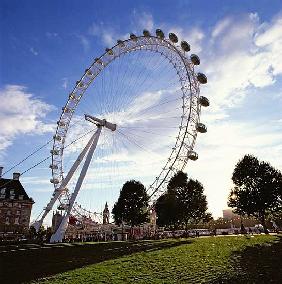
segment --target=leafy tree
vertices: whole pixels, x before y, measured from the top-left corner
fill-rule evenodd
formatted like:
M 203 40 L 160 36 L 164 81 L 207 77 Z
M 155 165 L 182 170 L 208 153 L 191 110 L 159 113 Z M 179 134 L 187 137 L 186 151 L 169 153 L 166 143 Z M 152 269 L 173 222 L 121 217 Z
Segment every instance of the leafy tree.
M 211 213 L 207 212 L 209 213 L 205 213 L 205 215 L 202 221 L 204 222 L 202 223 L 209 223 L 213 221 L 214 219 Z
M 170 180 L 168 183 L 167 189 L 170 190 L 175 190 L 184 186 L 187 184 L 188 178 L 187 174 L 181 171 L 178 171 Z
M 158 198 L 155 204 L 155 208 L 157 215 L 157 225 L 160 226 L 168 227 L 172 229 L 176 228 L 179 222 L 178 221 L 178 214 L 179 216 L 176 191 L 173 189 L 169 189 L 162 195 Z
M 168 227 L 172 229 L 176 229 L 179 224 L 179 206 L 177 198 L 177 189 L 182 187 L 186 185 L 188 178 L 186 173 L 180 171 L 174 175 L 170 180 L 167 187 L 167 191 L 158 198 L 155 204 L 155 208 L 158 216 L 157 221 L 158 226 L 164 226 Z
M 197 223 L 204 220 L 208 222 L 211 216 L 209 213 L 206 213 L 207 208 L 207 204 L 206 197 L 203 193 L 203 186 L 199 181 L 191 179 L 188 180 L 187 174 L 182 172 L 178 172 L 175 176 L 172 177 L 168 184 L 168 189 L 156 202 L 155 206 L 158 218 L 157 221 L 158 225 L 164 226 L 168 226 L 174 228 L 184 224 L 186 230 L 189 223 Z
M 31 226 L 29 229 L 28 234 L 28 238 L 32 240 L 34 240 L 36 238 L 37 234 L 36 229 L 35 230 L 34 226 Z
M 264 228 L 265 233 L 267 233 L 266 222 L 266 217 L 271 213 L 281 210 L 282 203 L 281 200 L 282 180 L 282 176 L 281 172 L 272 167 L 268 162 L 260 161 L 255 157 L 251 155 L 245 155 L 236 165 L 232 176 L 232 180 L 235 186 L 231 191 L 228 200 L 228 206 L 235 208 L 234 212 L 243 215 L 254 216 L 259 219 Z
M 45 235 L 46 241 L 47 242 L 49 243 L 52 235 L 53 234 L 52 229 L 52 227 L 47 227 Z
M 187 230 L 188 223 L 194 223 L 194 224 L 198 223 L 207 217 L 207 201 L 203 191 L 204 191 L 203 185 L 197 180 L 189 179 L 186 185 L 182 186 L 183 187 L 178 188 L 177 193 L 178 202 L 179 206 L 179 219 L 184 225 Z
M 38 241 L 42 243 L 44 242 L 46 235 L 46 231 L 44 227 L 45 226 L 41 226 L 39 229 L 39 230 L 36 235 L 37 242 Z
M 126 182 L 123 186 L 120 193 L 118 200 L 115 204 L 112 211 L 113 216 L 116 224 L 119 225 L 123 223 L 121 222 L 126 222 L 132 226 L 139 225 L 144 222 L 148 221 L 148 205 L 149 197 L 146 192 L 145 186 L 138 181 L 132 180 Z

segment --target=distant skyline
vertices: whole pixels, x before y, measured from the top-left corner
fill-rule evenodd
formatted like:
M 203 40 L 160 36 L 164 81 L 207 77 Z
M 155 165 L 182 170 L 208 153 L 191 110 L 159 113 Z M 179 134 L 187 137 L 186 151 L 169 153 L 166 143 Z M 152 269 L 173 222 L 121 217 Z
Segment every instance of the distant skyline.
M 204 109 L 200 120 L 208 126 L 207 134 L 198 136 L 195 149 L 199 155 L 199 161 L 189 162 L 186 168 L 189 177 L 198 179 L 204 186 L 208 201 L 209 211 L 216 217 L 222 216 L 222 210 L 227 208 L 227 196 L 232 186 L 231 177 L 234 167 L 238 160 L 248 153 L 256 155 L 259 159 L 268 161 L 275 167 L 282 171 L 281 153 L 282 149 L 282 8 L 281 1 L 186 1 L 113 1 L 109 2 L 97 1 L 9 1 L 5 0 L 0 2 L 0 165 L 4 166 L 4 172 L 38 147 L 51 139 L 54 134 L 56 122 L 71 90 L 87 66 L 108 47 L 112 46 L 118 38 L 128 38 L 130 31 L 140 35 L 145 28 L 154 33 L 157 28 L 162 28 L 166 35 L 172 31 L 190 43 L 192 51 L 200 56 L 201 60 L 200 70 L 208 76 L 208 84 L 201 89 L 201 93 L 210 99 L 210 108 Z M 26 191 L 35 201 L 32 214 L 32 219 L 37 216 L 50 198 L 53 188 L 49 181 L 51 173 L 47 163 L 41 165 L 22 178 Z M 46 156 L 51 148 L 51 144 L 29 161 L 4 176 L 11 177 L 13 171 L 22 171 Z M 103 210 L 104 204 L 95 210 Z

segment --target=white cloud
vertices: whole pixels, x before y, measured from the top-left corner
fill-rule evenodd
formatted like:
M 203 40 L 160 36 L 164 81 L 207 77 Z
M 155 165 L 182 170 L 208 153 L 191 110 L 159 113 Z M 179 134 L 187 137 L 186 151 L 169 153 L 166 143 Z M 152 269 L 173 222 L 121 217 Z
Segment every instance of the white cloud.
M 21 182 L 28 187 L 36 185 L 36 186 L 40 188 L 33 190 L 36 192 L 52 192 L 54 188 L 48 179 L 41 179 L 43 178 L 38 176 L 34 176 L 24 177 L 24 175 L 21 179 Z
M 107 46 L 112 46 L 118 38 L 117 39 L 118 35 L 111 27 L 105 26 L 106 25 L 102 22 L 98 23 L 93 23 L 89 29 L 89 34 L 93 36 L 97 37 L 101 39 L 103 44 Z
M 137 28 L 140 32 L 141 31 L 145 29 L 152 32 L 155 27 L 154 20 L 152 14 L 146 12 L 138 13 L 136 12 L 138 11 L 134 11 L 133 14 L 133 20 L 137 21 L 136 22 L 136 30 Z
M 54 32 L 46 32 L 45 34 L 47 38 L 55 38 L 59 36 L 58 33 Z
M 62 87 L 65 89 L 67 89 L 68 85 L 68 78 L 64 77 L 63 79 L 62 77 Z
M 78 39 L 79 37 L 80 42 L 82 45 L 85 52 L 86 52 L 88 51 L 90 47 L 90 43 L 87 37 L 83 35 L 77 35 Z
M 54 107 L 36 98 L 30 93 L 26 92 L 26 88 L 18 85 L 7 85 L 4 89 L 0 90 L 0 99 L 1 103 L 0 112 L 0 151 L 2 152 L 13 143 L 13 140 L 22 134 L 41 134 L 53 131 L 54 129 L 54 125 L 45 123 L 44 120 L 46 114 L 53 110 Z
M 271 24 L 265 25 L 263 26 L 261 31 L 256 35 L 255 40 L 256 45 L 261 48 L 265 50 L 265 55 L 266 53 L 265 59 L 268 63 L 269 68 L 272 68 L 273 75 L 277 75 L 282 74 L 282 19 L 282 14 L 275 18 Z
M 128 31 L 127 33 L 123 33 L 116 29 L 111 26 L 113 25 L 108 25 L 103 22 L 98 23 L 94 22 L 90 27 L 88 33 L 93 36 L 100 38 L 103 44 L 109 47 L 114 45 L 118 39 L 124 40 L 129 38 L 130 31 L 136 33 L 141 34 L 144 29 L 146 29 L 152 32 L 155 26 L 152 14 L 145 12 L 138 13 L 135 9 L 131 15 L 131 24 L 127 27 Z
M 281 29 L 277 28 L 281 23 L 280 19 L 276 19 L 271 25 L 260 24 L 257 13 L 238 18 L 228 19 L 228 26 L 226 23 L 224 29 L 215 28 L 217 37 L 216 40 L 212 40 L 207 44 L 206 51 L 203 55 L 203 60 L 204 68 L 208 76 L 209 83 L 206 88 L 203 88 L 205 94 L 212 94 L 212 102 L 218 108 L 235 107 L 242 103 L 247 94 L 249 89 L 253 87 L 260 89 L 275 84 L 276 76 L 282 73 L 282 48 L 282 34 Z M 223 27 L 221 20 L 215 27 Z M 275 37 L 276 41 L 270 42 L 269 39 Z
M 231 19 L 230 18 L 226 18 L 222 20 L 217 23 L 213 29 L 212 33 L 212 37 L 215 38 L 219 36 L 222 32 L 225 32 L 223 31 L 227 29 L 226 28 L 230 25 L 231 21 Z
M 36 56 L 38 55 L 38 51 L 36 51 L 33 47 L 29 47 L 31 48 L 29 49 L 32 54 Z

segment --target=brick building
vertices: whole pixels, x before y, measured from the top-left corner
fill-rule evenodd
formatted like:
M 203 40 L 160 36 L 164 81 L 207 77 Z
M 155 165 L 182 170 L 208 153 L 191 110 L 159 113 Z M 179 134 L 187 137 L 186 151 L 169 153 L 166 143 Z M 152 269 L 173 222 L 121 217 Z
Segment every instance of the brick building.
M 33 199 L 28 196 L 21 183 L 19 180 L 20 173 L 13 173 L 13 179 L 2 178 L 2 173 L 3 167 L 0 167 L 0 238 L 9 239 L 14 239 L 22 237 L 29 229 L 29 225 L 32 206 L 34 203 Z

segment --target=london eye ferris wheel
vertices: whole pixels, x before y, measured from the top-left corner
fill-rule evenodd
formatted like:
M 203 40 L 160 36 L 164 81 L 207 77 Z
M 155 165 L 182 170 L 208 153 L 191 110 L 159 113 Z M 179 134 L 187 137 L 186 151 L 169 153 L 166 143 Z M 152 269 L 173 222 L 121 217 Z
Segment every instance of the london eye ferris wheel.
M 200 84 L 208 83 L 205 75 L 195 70 L 200 61 L 198 56 L 190 53 L 190 44 L 185 41 L 179 41 L 177 35 L 171 32 L 167 39 L 162 30 L 157 29 L 155 35 L 144 29 L 142 37 L 131 33 L 129 39 L 119 41 L 111 48 L 107 48 L 101 56 L 94 59 L 93 63 L 87 68 L 70 93 L 59 117 L 52 150 L 52 162 L 50 166 L 52 173 L 51 182 L 54 186 L 54 192 L 41 217 L 37 224 L 37 229 L 56 203 L 65 212 L 59 227 L 52 237 L 51 241 L 62 241 L 71 215 L 79 212 L 80 204 L 88 205 L 91 199 L 94 203 L 90 206 L 97 207 L 100 202 L 115 202 L 123 183 L 131 179 L 137 179 L 144 183 L 152 202 L 165 191 L 167 183 L 173 175 L 184 168 L 189 160 L 198 160 L 198 155 L 194 150 L 197 134 L 206 132 L 207 128 L 200 120 L 201 107 L 209 107 L 209 100 L 200 94 Z

